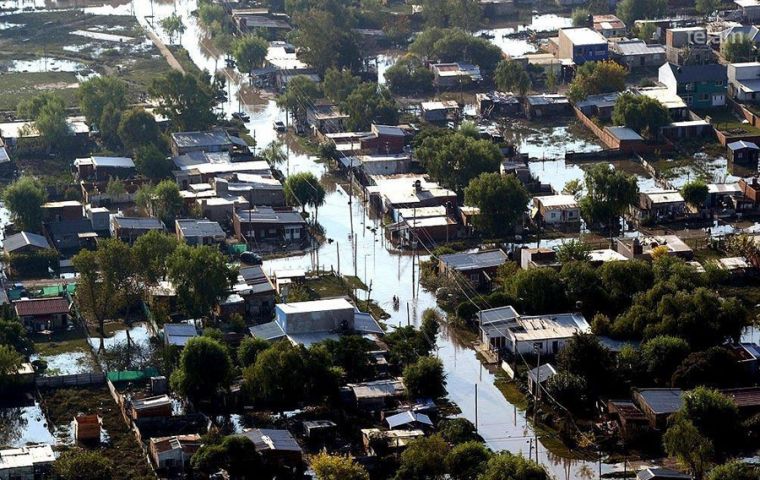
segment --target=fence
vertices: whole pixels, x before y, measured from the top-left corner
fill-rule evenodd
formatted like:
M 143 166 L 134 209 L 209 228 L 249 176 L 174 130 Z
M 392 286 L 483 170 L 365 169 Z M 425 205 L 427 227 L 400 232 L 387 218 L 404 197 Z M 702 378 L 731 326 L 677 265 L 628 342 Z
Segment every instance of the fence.
M 624 159 L 629 158 L 630 154 L 618 149 L 604 149 L 604 150 L 592 152 L 577 152 L 569 151 L 565 153 L 565 161 L 568 163 L 579 163 L 601 161 Z
M 76 374 L 56 376 L 46 377 L 37 377 L 34 382 L 39 389 L 41 387 L 48 388 L 79 387 L 79 386 L 100 385 L 106 383 L 106 376 L 102 373 L 85 373 L 83 374 Z

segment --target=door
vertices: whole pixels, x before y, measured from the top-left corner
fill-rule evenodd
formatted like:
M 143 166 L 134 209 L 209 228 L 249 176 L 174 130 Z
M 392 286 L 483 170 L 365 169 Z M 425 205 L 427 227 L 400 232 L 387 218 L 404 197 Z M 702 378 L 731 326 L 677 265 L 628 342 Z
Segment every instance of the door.
M 717 106 L 721 106 L 725 105 L 725 95 L 723 94 L 713 94 L 712 97 L 712 106 L 716 107 Z

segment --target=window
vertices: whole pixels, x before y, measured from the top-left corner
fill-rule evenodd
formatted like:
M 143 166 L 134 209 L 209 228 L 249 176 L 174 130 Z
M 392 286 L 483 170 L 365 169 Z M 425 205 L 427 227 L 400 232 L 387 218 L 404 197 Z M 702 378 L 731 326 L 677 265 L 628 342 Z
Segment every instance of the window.
M 710 95 L 708 94 L 699 94 L 699 100 L 702 101 L 706 101 L 710 99 Z
M 723 81 L 721 80 L 715 82 L 715 86 L 719 86 L 717 87 L 723 86 Z
M 691 95 L 686 95 L 682 97 L 684 102 L 689 106 L 692 106 L 693 102 L 693 99 Z
M 687 91 L 693 91 L 695 87 L 694 83 L 688 82 L 686 84 L 685 82 L 684 89 Z

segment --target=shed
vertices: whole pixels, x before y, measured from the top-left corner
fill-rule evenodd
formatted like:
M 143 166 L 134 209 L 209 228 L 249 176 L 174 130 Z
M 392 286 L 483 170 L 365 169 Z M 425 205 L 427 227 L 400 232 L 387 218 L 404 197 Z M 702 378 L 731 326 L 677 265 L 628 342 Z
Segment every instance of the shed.
M 328 420 L 313 420 L 311 421 L 304 421 L 302 424 L 304 435 L 308 440 L 324 440 L 333 436 L 337 430 L 337 426 L 335 422 Z
M 100 441 L 102 422 L 102 418 L 96 414 L 90 414 L 88 415 L 81 415 L 74 417 L 74 436 L 77 441 L 93 441 L 95 440 Z
M 740 140 L 727 144 L 728 154 L 728 160 L 736 164 L 752 168 L 753 170 L 758 168 L 758 158 L 760 154 L 760 148 L 753 142 Z
M 164 341 L 165 345 L 171 345 L 184 347 L 190 339 L 198 336 L 195 326 L 183 323 L 176 324 L 164 324 Z
M 391 430 L 399 427 L 406 428 L 421 428 L 419 427 L 429 428 L 433 426 L 431 419 L 426 415 L 422 413 L 411 411 L 406 411 L 387 417 L 385 420 Z
M 16 253 L 27 253 L 51 248 L 47 238 L 42 235 L 23 231 L 22 232 L 8 236 L 3 241 L 3 248 L 7 254 Z
M 257 452 L 269 460 L 290 466 L 298 466 L 302 461 L 302 449 L 288 430 L 262 429 L 252 429 L 242 433 L 242 435 L 250 439 L 253 443 Z
M 528 379 L 528 386 L 529 390 L 535 396 L 538 391 L 538 385 L 544 386 L 547 381 L 558 373 L 554 366 L 549 363 L 546 363 L 530 370 L 527 375 Z
M 683 393 L 681 389 L 673 388 L 652 388 L 650 389 L 639 389 L 634 391 L 633 396 L 634 401 L 644 413 L 648 420 L 651 427 L 657 429 L 665 429 L 668 417 L 676 412 L 681 408 L 683 401 Z
M 133 418 L 136 419 L 147 417 L 168 417 L 172 415 L 172 406 L 171 399 L 166 395 L 161 395 L 157 396 L 147 397 L 140 399 L 135 399 L 131 400 L 131 413 Z

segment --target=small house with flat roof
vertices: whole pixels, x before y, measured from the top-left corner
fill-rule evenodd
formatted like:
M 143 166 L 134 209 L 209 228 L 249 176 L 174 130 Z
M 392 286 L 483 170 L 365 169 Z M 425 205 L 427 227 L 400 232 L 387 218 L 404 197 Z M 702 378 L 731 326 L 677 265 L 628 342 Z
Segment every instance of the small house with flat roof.
M 755 171 L 758 167 L 758 162 L 760 155 L 760 148 L 754 142 L 748 141 L 740 140 L 727 144 L 728 156 L 728 160 L 734 164 L 743 166 Z
M 601 34 L 587 27 L 582 27 L 578 28 L 565 28 L 559 30 L 558 45 L 559 45 L 558 56 L 561 59 L 566 59 L 571 60 L 576 64 L 582 64 L 589 61 L 598 61 L 607 60 L 609 55 L 607 39 Z
M 499 249 L 474 252 L 465 252 L 443 255 L 439 256 L 438 269 L 441 274 L 451 274 L 454 272 L 459 273 L 472 282 L 477 287 L 485 287 L 490 284 L 499 267 L 508 261 L 507 254 Z
M 164 342 L 167 346 L 169 345 L 183 347 L 187 344 L 189 340 L 199 336 L 195 326 L 185 323 L 165 323 L 163 329 Z
M 640 470 L 636 473 L 636 480 L 693 480 L 693 477 L 687 474 L 663 467 L 648 467 Z
M 683 218 L 686 213 L 686 203 L 679 190 L 659 189 L 639 192 L 639 199 L 637 205 L 632 205 L 629 211 L 631 219 L 638 224 L 650 222 L 653 223 L 659 223 L 678 220 Z
M 155 231 L 164 232 L 166 229 L 163 223 L 160 219 L 153 217 L 126 217 L 118 215 L 112 215 L 110 225 L 111 236 L 122 241 L 130 245 L 141 236 L 151 231 Z
M 533 208 L 531 213 L 533 218 L 538 219 L 543 225 L 551 225 L 572 224 L 580 222 L 580 207 L 576 199 L 573 195 L 562 195 L 557 195 L 539 196 L 533 197 Z
M 178 240 L 194 246 L 207 245 L 219 245 L 224 243 L 226 239 L 226 234 L 218 222 L 202 219 L 175 219 L 175 229 Z
M 647 418 L 651 427 L 655 429 L 665 429 L 667 425 L 667 421 L 669 417 L 680 409 L 683 403 L 683 393 L 681 389 L 675 388 L 650 388 L 646 389 L 638 389 L 634 390 L 633 397 L 634 401 L 642 411 Z

